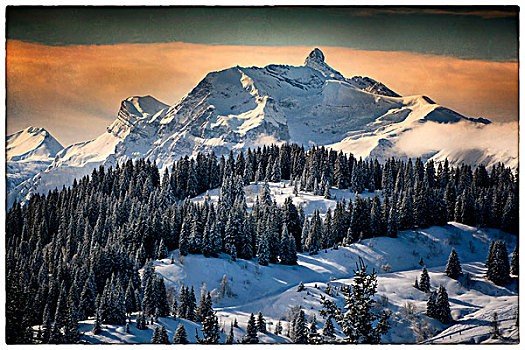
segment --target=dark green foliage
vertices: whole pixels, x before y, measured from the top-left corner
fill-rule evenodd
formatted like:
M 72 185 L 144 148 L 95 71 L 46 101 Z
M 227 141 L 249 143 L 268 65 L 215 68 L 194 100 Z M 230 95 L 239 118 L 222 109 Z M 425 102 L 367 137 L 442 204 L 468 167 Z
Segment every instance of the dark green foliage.
M 335 330 L 333 322 L 333 318 L 330 314 L 326 319 L 324 326 L 322 330 L 322 334 L 327 340 L 331 340 L 335 338 Z
M 459 259 L 457 254 L 454 248 L 452 248 L 448 261 L 445 271 L 446 275 L 451 278 L 456 279 L 461 275 L 462 275 L 462 271 Z
M 508 255 L 505 242 L 503 241 L 499 241 L 495 242 L 493 241 L 490 246 L 486 264 L 487 268 L 486 275 L 487 279 L 499 285 L 505 284 L 509 280 L 510 270 Z
M 332 316 L 337 323 L 341 328 L 346 337 L 345 342 L 357 343 L 376 344 L 380 342 L 381 336 L 387 333 L 390 327 L 389 320 L 390 316 L 390 312 L 384 310 L 380 313 L 374 310 L 375 301 L 373 298 L 377 289 L 377 279 L 375 270 L 368 274 L 367 267 L 361 258 L 356 264 L 356 270 L 354 270 L 354 278 L 352 288 L 344 286 L 340 289 L 345 299 L 345 305 L 343 309 L 339 307 L 333 302 L 321 295 L 322 310 L 320 314 L 326 317 Z
M 253 313 L 251 313 L 246 329 L 246 333 L 244 337 L 242 339 L 242 343 L 251 344 L 259 343 L 258 342 L 256 321 Z
M 201 298 L 197 307 L 196 312 L 196 321 L 198 322 L 202 322 L 209 316 L 213 315 L 212 300 L 211 296 L 209 292 L 207 293 L 204 292 L 201 294 Z
M 163 278 L 154 274 L 147 282 L 142 303 L 142 307 L 146 315 L 153 316 L 157 310 L 157 316 L 164 317 L 169 315 L 170 311 L 169 305 L 167 299 L 167 295 L 165 286 Z
M 294 319 L 293 326 L 293 334 L 292 341 L 297 344 L 308 344 L 308 336 L 309 330 L 307 324 L 306 317 L 304 311 L 301 309 Z
M 424 292 L 428 293 L 430 290 L 430 278 L 427 270 L 425 266 L 424 266 L 421 273 L 419 281 L 419 289 Z
M 97 313 L 95 320 L 92 330 L 92 333 L 95 335 L 99 334 L 101 331 L 101 324 L 99 315 Z
M 259 312 L 257 317 L 256 326 L 257 330 L 262 333 L 266 333 L 266 322 L 261 312 Z
M 435 301 L 435 314 L 434 318 L 438 319 L 441 322 L 445 324 L 449 324 L 452 320 L 448 296 L 446 289 L 441 285 L 440 285 L 438 289 L 437 295 Z
M 432 318 L 436 318 L 437 314 L 436 301 L 436 293 L 437 292 L 433 291 L 429 294 L 426 306 L 426 312 L 427 316 Z
M 510 273 L 513 275 L 519 275 L 519 258 L 518 245 L 516 245 L 514 251 L 513 251 L 510 263 Z
M 137 317 L 136 322 L 136 328 L 140 330 L 144 330 L 147 329 L 146 323 L 146 319 L 144 313 L 141 312 Z
M 153 336 L 151 342 L 153 344 L 170 344 L 168 336 L 167 331 L 164 325 L 161 327 L 156 327 L 154 330 Z
M 315 315 L 314 316 L 308 330 L 308 340 L 309 344 L 319 344 L 323 341 L 320 335 L 317 330 L 317 323 Z
M 281 320 L 278 320 L 278 321 L 275 327 L 274 334 L 277 335 L 281 335 L 283 330 Z
M 200 343 L 209 344 L 218 344 L 220 336 L 219 330 L 219 326 L 217 318 L 214 313 L 210 315 L 206 316 L 202 323 L 203 327 L 202 328 L 203 337 L 200 341 Z
M 175 332 L 173 340 L 173 344 L 186 344 L 188 343 L 187 334 L 185 329 L 182 323 L 180 323 Z

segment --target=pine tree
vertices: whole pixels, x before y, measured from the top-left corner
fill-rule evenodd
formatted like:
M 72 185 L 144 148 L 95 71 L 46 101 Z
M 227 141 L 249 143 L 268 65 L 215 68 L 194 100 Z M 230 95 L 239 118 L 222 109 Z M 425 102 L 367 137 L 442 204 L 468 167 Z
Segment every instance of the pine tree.
M 259 311 L 257 318 L 256 327 L 258 331 L 262 333 L 266 333 L 266 323 L 264 318 L 261 312 Z
M 392 206 L 389 215 L 387 223 L 387 236 L 393 238 L 397 237 L 398 230 L 399 228 L 399 222 L 398 213 L 393 204 Z
M 317 323 L 315 315 L 314 315 L 311 323 L 310 323 L 308 335 L 308 343 L 313 344 L 320 344 L 322 341 L 321 337 L 318 332 L 317 329 Z
M 509 278 L 510 270 L 507 249 L 504 241 L 498 241 L 494 243 L 496 244 L 491 244 L 486 265 L 487 265 L 487 271 L 486 275 L 488 279 L 496 284 L 501 285 L 507 282 Z
M 290 265 L 294 265 L 297 263 L 296 244 L 294 237 L 288 232 L 287 225 L 284 223 L 283 228 L 281 235 L 281 242 L 280 246 L 281 246 L 280 260 L 281 264 Z
M 301 281 L 299 285 L 298 286 L 297 292 L 301 292 L 305 290 L 305 287 L 302 281 Z
M 79 307 L 79 319 L 82 320 L 93 315 L 95 311 L 96 307 L 95 302 L 96 295 L 95 286 L 93 280 L 93 273 L 94 272 L 90 271 L 89 275 L 85 282 L 81 293 Z
M 435 304 L 436 309 L 436 313 L 435 318 L 441 322 L 445 324 L 449 324 L 452 320 L 448 296 L 446 289 L 440 284 L 437 294 Z
M 165 286 L 163 278 L 156 275 L 150 278 L 145 288 L 143 301 L 142 303 L 145 314 L 150 316 L 155 314 L 155 309 L 159 312 L 158 316 L 164 317 L 168 315 L 170 310 L 169 305 L 167 299 L 167 295 Z
M 424 266 L 421 273 L 419 283 L 419 289 L 424 292 L 426 293 L 430 292 L 430 279 L 426 266 Z
M 312 221 L 310 225 L 308 235 L 305 243 L 307 251 L 311 254 L 317 254 L 320 248 L 321 230 L 321 221 L 318 210 L 314 210 Z
M 454 248 L 452 248 L 448 261 L 445 271 L 446 275 L 451 278 L 456 279 L 462 274 L 462 271 L 458 256 Z
M 283 330 L 281 320 L 278 320 L 278 321 L 275 327 L 274 332 L 275 335 L 281 335 Z
M 375 302 L 373 298 L 377 289 L 377 279 L 375 270 L 370 273 L 366 271 L 367 267 L 361 258 L 356 264 L 356 268 L 352 288 L 344 287 L 340 290 L 345 299 L 345 305 L 343 309 L 339 308 L 335 303 L 321 296 L 321 302 L 322 306 L 321 315 L 326 317 L 332 316 L 341 327 L 343 332 L 346 335 L 345 342 L 375 344 L 380 342 L 382 335 L 386 334 L 390 326 L 389 321 L 390 313 L 384 310 L 380 313 L 373 310 Z
M 202 324 L 202 328 L 203 338 L 199 342 L 206 344 L 218 344 L 220 335 L 219 330 L 219 326 L 217 318 L 214 313 L 205 318 Z
M 137 311 L 137 302 L 135 299 L 135 292 L 133 288 L 132 281 L 130 280 L 127 287 L 125 297 L 125 309 L 126 313 L 128 316 L 132 313 Z
M 173 344 L 188 344 L 187 334 L 185 329 L 182 323 L 179 323 L 173 338 Z
M 77 308 L 74 302 L 69 297 L 68 302 L 67 314 L 64 327 L 64 342 L 70 344 L 76 343 L 80 340 L 81 334 L 79 331 L 78 318 L 78 313 Z
M 151 339 L 151 344 L 161 344 L 160 341 L 160 329 L 159 327 L 155 327 L 152 338 Z
M 501 334 L 499 330 L 498 323 L 498 317 L 496 312 L 494 312 L 493 315 L 493 319 L 491 322 L 492 331 L 491 332 L 491 338 L 493 339 L 497 339 L 501 337 Z
M 100 334 L 101 330 L 101 323 L 99 314 L 97 312 L 94 323 L 92 330 L 92 332 L 95 336 L 96 335 Z
M 136 323 L 136 328 L 140 330 L 144 330 L 147 329 L 145 316 L 143 312 L 142 312 L 137 316 Z
M 255 317 L 254 317 L 253 313 L 251 313 L 246 329 L 246 333 L 242 340 L 242 343 L 253 344 L 258 343 L 257 330 Z
M 156 256 L 157 259 L 164 259 L 168 257 L 168 250 L 165 244 L 163 239 L 161 239 L 157 249 Z
M 162 325 L 162 326 L 160 329 L 158 339 L 158 344 L 170 344 L 169 338 L 167 332 L 167 331 L 164 325 Z
M 330 314 L 326 319 L 325 322 L 322 332 L 323 336 L 329 340 L 331 340 L 335 338 L 335 330 L 333 322 L 333 318 Z
M 514 251 L 513 251 L 510 263 L 510 273 L 513 275 L 518 276 L 519 274 L 519 262 L 518 245 L 516 245 Z
M 228 280 L 226 274 L 224 274 L 220 284 L 218 296 L 219 298 L 220 299 L 228 297 L 232 297 L 234 295 L 229 285 Z
M 185 220 L 182 225 L 182 226 L 179 238 L 179 251 L 181 256 L 185 256 L 188 254 L 189 248 L 189 230 L 188 225 Z
M 233 330 L 234 326 L 233 325 L 233 321 L 230 326 L 230 330 L 225 340 L 225 344 L 233 344 L 234 342 L 234 334 Z
M 263 229 L 263 230 L 260 237 L 258 249 L 258 263 L 263 266 L 268 266 L 270 254 L 268 238 L 268 233 L 266 229 Z
M 199 322 L 203 322 L 206 318 L 207 317 L 213 315 L 212 301 L 211 296 L 209 292 L 207 294 L 203 292 L 200 300 L 196 310 L 196 321 Z
M 195 321 L 196 315 L 196 299 L 193 286 L 192 285 L 191 290 L 188 291 L 188 287 L 186 287 L 186 306 L 187 306 L 185 318 L 189 319 L 187 320 Z
M 178 319 L 177 318 L 178 304 L 177 300 L 177 296 L 174 296 L 173 299 L 171 309 L 171 314 L 174 320 Z
M 307 344 L 308 342 L 308 328 L 306 323 L 306 319 L 304 311 L 301 309 L 297 315 L 296 314 L 293 331 L 294 336 L 292 340 L 297 344 Z
M 427 316 L 431 318 L 435 318 L 437 316 L 436 299 L 436 293 L 437 292 L 433 291 L 429 294 L 426 306 L 426 312 Z

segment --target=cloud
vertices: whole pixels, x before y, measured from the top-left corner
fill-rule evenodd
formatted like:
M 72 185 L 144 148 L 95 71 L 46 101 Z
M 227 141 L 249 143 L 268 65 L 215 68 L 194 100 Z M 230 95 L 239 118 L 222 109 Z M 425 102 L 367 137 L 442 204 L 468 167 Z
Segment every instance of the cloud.
M 122 99 L 132 95 L 151 95 L 168 104 L 174 104 L 193 88 L 207 73 L 237 65 L 246 66 L 262 66 L 272 63 L 301 65 L 312 47 L 275 47 L 207 45 L 182 43 L 150 44 L 87 45 L 51 47 L 44 45 L 8 40 L 6 47 L 7 127 L 9 133 L 31 125 L 45 127 L 66 145 L 98 136 L 114 120 Z M 463 60 L 457 58 L 401 52 L 368 51 L 334 47 L 321 47 L 329 64 L 347 76 L 366 75 L 382 82 L 403 95 L 426 94 L 437 102 L 468 116 L 482 116 L 493 120 L 515 121 L 518 117 L 518 63 Z
M 435 8 L 421 8 L 400 7 L 396 8 L 378 8 L 358 9 L 352 14 L 355 16 L 374 16 L 380 14 L 384 14 L 415 15 L 419 14 L 438 15 L 470 16 L 480 17 L 486 19 L 516 17 L 519 12 L 515 9 L 469 9 Z
M 494 160 L 502 161 L 510 166 L 517 166 L 518 162 L 518 138 L 519 127 L 517 122 L 499 123 L 495 123 L 475 126 L 472 122 L 461 122 L 454 124 L 440 124 L 432 122 L 428 122 L 403 134 L 396 143 L 396 148 L 400 151 L 405 153 L 409 157 L 415 157 L 438 150 L 443 158 L 457 153 L 467 157 L 479 157 L 480 153 L 477 150 L 481 150 L 484 156 L 489 155 L 488 162 L 490 163 Z M 471 153 L 468 153 L 472 150 L 476 150 Z

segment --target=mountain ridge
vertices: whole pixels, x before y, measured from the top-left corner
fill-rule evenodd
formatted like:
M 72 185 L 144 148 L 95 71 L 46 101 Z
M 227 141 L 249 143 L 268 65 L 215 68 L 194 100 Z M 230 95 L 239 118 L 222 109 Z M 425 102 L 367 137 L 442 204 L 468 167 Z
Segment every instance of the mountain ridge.
M 31 193 L 43 193 L 57 186 L 70 185 L 75 177 L 86 175 L 100 165 L 114 166 L 118 162 L 143 158 L 153 159 L 162 170 L 184 155 L 194 156 L 199 152 L 214 152 L 219 155 L 269 144 L 296 143 L 307 146 L 322 145 L 363 157 L 373 156 L 383 160 L 394 156 L 407 159 L 407 154 L 397 148 L 397 141 L 401 135 L 426 123 L 466 123 L 473 126 L 486 125 L 489 120 L 469 118 L 440 105 L 423 95 L 404 97 L 371 78 L 358 76 L 348 79 L 327 64 L 323 52 L 316 48 L 307 57 L 303 66 L 294 66 L 273 64 L 263 67 L 233 67 L 209 73 L 185 96 L 175 105 L 169 106 L 151 96 L 132 96 L 122 101 L 117 117 L 104 134 L 90 141 L 74 144 L 60 151 L 48 169 L 23 183 L 9 195 L 10 201 L 27 199 Z M 445 147 L 425 154 L 425 160 L 442 153 L 457 157 L 460 162 L 468 162 L 469 158 Z M 482 150 L 474 159 L 480 162 L 495 162 L 496 158 Z M 454 165 L 457 159 L 448 159 Z

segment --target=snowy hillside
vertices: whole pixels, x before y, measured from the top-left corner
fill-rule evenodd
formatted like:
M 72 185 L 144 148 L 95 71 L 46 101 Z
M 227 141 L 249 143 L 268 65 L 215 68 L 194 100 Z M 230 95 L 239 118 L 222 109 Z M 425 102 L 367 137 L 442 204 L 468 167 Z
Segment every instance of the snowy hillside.
M 268 183 L 272 198 L 278 205 L 282 205 L 287 197 L 291 197 L 295 206 L 302 206 L 306 214 L 311 215 L 317 208 L 323 215 L 329 208 L 333 211 L 338 201 L 345 199 L 347 203 L 350 200 L 354 201 L 356 194 L 348 189 L 331 189 L 331 198 L 328 199 L 323 196 L 318 195 L 305 191 L 298 191 L 297 197 L 293 194 L 294 188 L 290 181 L 284 180 L 279 183 L 271 182 Z M 252 183 L 244 187 L 247 207 L 251 208 L 260 194 L 264 183 L 256 184 Z M 206 199 L 213 203 L 217 203 L 220 192 L 220 187 L 191 199 L 192 202 L 203 203 Z M 367 192 L 361 193 L 359 196 L 363 198 L 371 197 L 376 194 L 380 195 L 381 191 L 376 191 L 375 193 Z
M 48 131 L 42 128 L 29 127 L 6 137 L 6 155 L 7 191 L 9 191 L 22 182 L 45 170 L 53 161 L 57 153 L 64 148 Z
M 146 158 L 156 161 L 160 168 L 166 168 L 182 156 L 213 151 L 218 155 L 225 154 L 231 150 L 240 150 L 267 144 L 296 143 L 306 146 L 323 145 L 354 154 L 358 157 L 376 157 L 383 160 L 392 156 L 407 158 L 406 151 L 399 146 L 399 141 L 406 132 L 417 129 L 424 125 L 463 124 L 467 128 L 481 128 L 490 121 L 468 118 L 435 103 L 426 96 L 402 97 L 381 83 L 367 77 L 355 76 L 348 79 L 327 64 L 323 53 L 315 48 L 306 58 L 304 66 L 270 65 L 263 67 L 233 67 L 209 74 L 177 104 L 168 106 L 150 96 L 130 97 L 123 101 L 116 120 L 108 127 L 107 132 L 93 140 L 69 146 L 58 154 L 50 168 L 12 190 L 7 198 L 9 206 L 16 199 L 26 201 L 32 193 L 44 193 L 58 186 L 70 185 L 74 178 L 87 174 L 100 165 L 108 166 L 131 159 Z M 441 159 L 445 154 L 453 165 L 459 162 L 492 164 L 497 161 L 515 162 L 515 157 L 497 154 L 489 147 L 462 152 L 464 145 L 459 147 L 443 141 L 441 145 L 421 155 L 425 160 L 434 156 Z
M 206 258 L 200 255 L 191 255 L 179 258 L 178 251 L 170 252 L 175 255 L 174 264 L 168 259 L 155 262 L 155 271 L 164 278 L 167 289 L 178 290 L 182 284 L 193 286 L 197 292 L 204 286 L 215 295 L 225 274 L 234 296 L 215 300 L 214 305 L 221 326 L 226 325 L 225 330 L 229 331 L 230 321 L 238 320 L 240 328 L 235 330 L 235 338 L 239 340 L 243 336 L 249 314 L 261 311 L 266 319 L 268 329 L 272 331 L 280 318 L 285 332 L 289 324 L 285 319 L 292 306 L 300 305 L 310 319 L 315 313 L 320 330 L 325 322 L 318 312 L 320 295 L 326 295 L 325 290 L 328 283 L 333 286 L 350 283 L 357 259 L 360 255 L 370 267 L 379 271 L 377 299 L 381 305 L 392 310 L 392 330 L 383 338 L 383 342 L 396 343 L 412 343 L 420 341 L 442 343 L 467 343 L 494 342 L 490 337 L 490 321 L 494 312 L 498 312 L 500 331 L 504 337 L 497 341 L 514 342 L 519 338 L 515 323 L 518 301 L 517 285 L 515 280 L 502 288 L 484 279 L 484 262 L 491 239 L 504 239 L 511 250 L 516 243 L 516 238 L 497 230 L 482 230 L 456 223 L 451 223 L 443 227 L 432 227 L 424 230 L 400 232 L 398 238 L 381 237 L 369 239 L 345 247 L 323 251 L 316 255 L 298 254 L 298 266 L 271 265 L 262 267 L 255 261 L 238 260 L 233 263 L 226 254 L 216 258 Z M 441 284 L 447 288 L 454 322 L 450 325 L 443 325 L 439 321 L 426 317 L 425 311 L 428 295 L 413 287 L 414 281 L 421 273 L 420 258 L 429 270 L 431 287 L 434 291 Z M 82 330 L 86 332 L 83 339 L 89 342 L 150 342 L 152 329 L 141 331 L 131 327 L 131 334 L 126 334 L 123 327 L 110 326 L 96 337 L 89 332 L 93 320 L 83 321 Z M 464 275 L 457 280 L 450 279 L 443 272 L 452 246 L 458 252 Z M 261 342 L 289 342 L 289 338 L 259 333 Z M 161 318 L 159 323 L 166 325 L 171 339 L 179 321 Z M 200 325 L 182 319 L 191 340 Z M 296 290 L 301 281 L 307 288 L 300 293 Z M 341 296 L 334 294 L 334 300 L 342 301 Z M 413 306 L 413 311 L 407 311 L 406 304 Z M 470 284 L 465 280 L 468 273 Z M 418 334 L 423 334 L 423 338 L 418 338 Z

